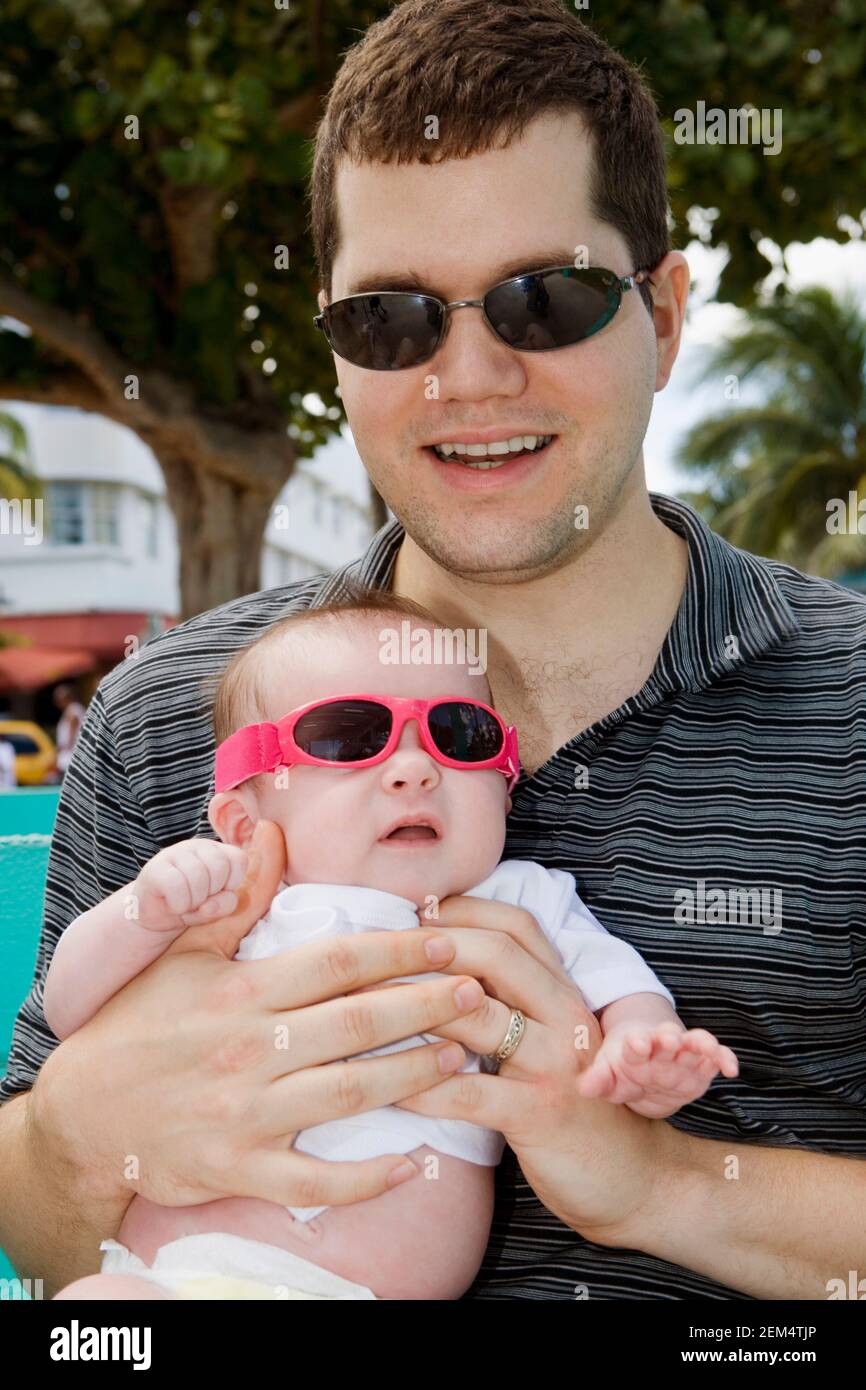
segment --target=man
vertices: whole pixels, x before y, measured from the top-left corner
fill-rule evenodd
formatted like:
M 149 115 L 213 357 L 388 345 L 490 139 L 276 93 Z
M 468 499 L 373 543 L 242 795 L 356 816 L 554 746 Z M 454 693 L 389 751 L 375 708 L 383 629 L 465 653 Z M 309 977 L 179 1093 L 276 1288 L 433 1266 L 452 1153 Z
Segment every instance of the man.
M 488 671 L 498 710 L 520 729 L 524 776 L 515 790 L 505 854 L 569 870 L 598 920 L 638 948 L 673 993 L 687 1026 L 707 1026 L 738 1053 L 742 1071 L 668 1122 L 644 1121 L 621 1106 L 577 1100 L 573 1081 L 595 1046 L 593 1019 L 545 959 L 524 913 L 463 898 L 442 904 L 436 931 L 356 937 L 338 961 L 326 942 L 302 972 L 275 976 L 273 999 L 253 999 L 237 964 L 199 951 L 162 959 L 54 1051 L 41 1014 L 40 977 L 59 933 L 77 913 L 129 880 L 155 849 L 207 829 L 212 753 L 203 680 L 278 615 L 338 595 L 345 571 L 242 599 L 174 628 L 104 680 L 91 706 L 64 788 L 49 874 L 39 976 L 18 1020 L 0 1114 L 0 1240 L 17 1266 L 57 1284 L 98 1269 L 98 1239 L 116 1232 L 133 1191 L 172 1204 L 232 1193 L 303 1205 L 372 1196 L 386 1188 L 385 1166 L 315 1165 L 287 1148 L 297 1128 L 389 1102 L 500 1128 L 508 1138 L 488 1256 L 469 1296 L 488 1298 L 824 1298 L 829 1281 L 863 1265 L 866 1185 L 866 978 L 862 905 L 866 836 L 860 811 L 866 755 L 862 701 L 866 604 L 838 587 L 732 549 L 682 504 L 646 493 L 642 446 L 654 392 L 666 385 L 677 353 L 687 294 L 687 264 L 668 244 L 662 139 L 653 105 L 635 72 L 554 0 L 447 0 L 399 5 L 346 58 L 317 138 L 311 219 L 341 394 L 365 466 L 395 515 L 348 576 L 419 600 L 451 627 L 489 632 Z M 484 980 L 488 994 L 524 1012 L 526 1033 L 497 1075 L 441 1081 L 433 1047 L 361 1063 L 335 1063 L 333 1000 L 347 989 L 426 969 L 424 945 L 443 937 L 447 973 Z M 484 1054 L 497 1051 L 484 1003 L 462 1018 L 445 979 L 412 990 L 370 992 L 368 1048 L 427 1028 Z M 230 1067 L 223 1038 L 257 1035 L 275 1010 L 290 1010 L 301 1066 L 266 1058 Z M 598 273 L 528 278 L 476 304 L 509 276 L 588 263 Z M 450 304 L 445 321 L 437 305 L 381 297 L 407 288 Z M 119 1153 L 137 1155 L 137 1180 L 119 1173 Z M 457 463 L 447 445 L 485 445 Z M 503 466 L 502 441 L 520 438 Z

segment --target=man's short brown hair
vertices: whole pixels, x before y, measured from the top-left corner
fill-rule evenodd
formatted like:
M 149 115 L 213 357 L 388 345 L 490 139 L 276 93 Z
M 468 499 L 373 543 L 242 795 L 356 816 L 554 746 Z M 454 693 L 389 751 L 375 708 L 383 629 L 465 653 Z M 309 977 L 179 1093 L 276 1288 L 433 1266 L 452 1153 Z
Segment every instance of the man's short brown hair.
M 670 249 L 664 137 L 653 98 L 639 71 L 557 0 L 403 0 L 349 49 L 333 83 L 316 136 L 310 191 L 310 223 L 320 284 L 330 299 L 333 267 L 341 239 L 336 196 L 336 170 L 341 156 L 355 162 L 433 163 L 507 146 L 542 112 L 577 110 L 594 140 L 589 204 L 595 217 L 620 231 L 633 258 L 629 271 L 655 267 Z M 438 139 L 425 139 L 425 123 L 431 114 L 439 117 Z M 653 304 L 646 281 L 639 288 L 649 310 Z

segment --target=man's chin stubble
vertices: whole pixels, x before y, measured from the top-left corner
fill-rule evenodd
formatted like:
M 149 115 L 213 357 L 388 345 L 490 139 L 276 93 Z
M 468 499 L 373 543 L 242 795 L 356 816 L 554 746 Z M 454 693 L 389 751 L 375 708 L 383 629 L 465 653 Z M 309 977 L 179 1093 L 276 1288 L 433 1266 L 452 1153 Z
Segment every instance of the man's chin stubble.
M 477 584 L 525 583 L 555 572 L 570 562 L 588 543 L 587 533 L 575 532 L 572 512 L 554 515 L 535 525 L 530 535 L 522 524 L 508 528 L 488 522 L 475 530 L 438 525 L 427 512 L 422 518 L 407 511 L 401 519 L 407 534 L 431 561 L 452 576 Z

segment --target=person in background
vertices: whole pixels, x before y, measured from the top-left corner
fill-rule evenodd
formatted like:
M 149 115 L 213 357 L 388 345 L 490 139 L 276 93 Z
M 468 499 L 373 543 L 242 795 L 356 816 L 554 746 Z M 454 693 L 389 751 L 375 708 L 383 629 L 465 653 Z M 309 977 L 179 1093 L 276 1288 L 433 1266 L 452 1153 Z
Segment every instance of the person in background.
M 0 738 L 0 791 L 17 787 L 16 758 L 14 746 L 8 740 Z
M 56 687 L 53 693 L 54 704 L 62 712 L 56 729 L 57 769 L 61 777 L 65 775 L 85 714 L 84 707 L 76 700 L 73 688 L 70 684 L 61 684 Z

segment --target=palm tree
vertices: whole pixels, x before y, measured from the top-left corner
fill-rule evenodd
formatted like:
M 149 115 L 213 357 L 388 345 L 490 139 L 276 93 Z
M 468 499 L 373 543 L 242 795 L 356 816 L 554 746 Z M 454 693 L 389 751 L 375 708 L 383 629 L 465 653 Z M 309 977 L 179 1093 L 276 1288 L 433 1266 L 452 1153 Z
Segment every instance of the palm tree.
M 852 534 L 828 533 L 829 505 L 834 498 L 848 502 L 849 491 L 866 495 L 866 318 L 851 295 L 839 300 L 823 287 L 810 287 L 797 292 L 779 291 L 774 299 L 750 308 L 746 328 L 714 349 L 702 378 L 735 375 L 739 382 L 749 378 L 767 386 L 764 404 L 734 409 L 701 421 L 690 430 L 675 456 L 682 467 L 703 476 L 701 490 L 683 494 L 728 541 L 747 550 L 780 559 L 799 568 L 830 577 L 850 569 L 866 568 L 866 535 Z
M 9 500 L 31 498 L 41 496 L 41 489 L 28 464 L 28 446 L 25 428 L 16 417 L 6 412 L 0 412 L 0 440 L 5 435 L 7 442 L 7 450 L 0 449 L 0 496 Z

